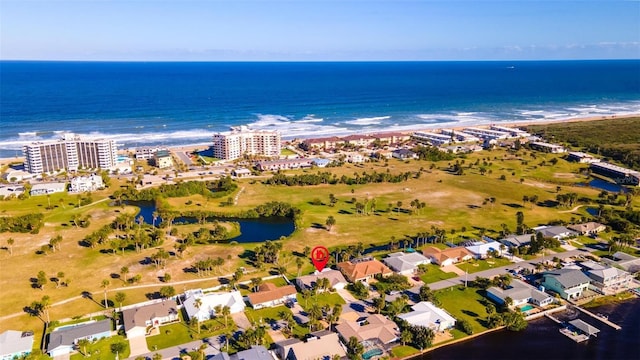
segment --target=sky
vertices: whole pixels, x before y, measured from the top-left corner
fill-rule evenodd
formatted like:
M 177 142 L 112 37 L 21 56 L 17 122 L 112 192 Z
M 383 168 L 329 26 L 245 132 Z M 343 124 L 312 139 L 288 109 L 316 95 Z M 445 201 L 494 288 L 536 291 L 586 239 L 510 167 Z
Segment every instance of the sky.
M 335 0 L 312 1 L 302 0 L 277 1 L 269 0 L 74 0 L 0 0 L 0 60 L 110 60 L 133 61 L 304 61 L 475 60 L 640 59 L 640 1 L 523 1 L 517 0 L 503 1 Z

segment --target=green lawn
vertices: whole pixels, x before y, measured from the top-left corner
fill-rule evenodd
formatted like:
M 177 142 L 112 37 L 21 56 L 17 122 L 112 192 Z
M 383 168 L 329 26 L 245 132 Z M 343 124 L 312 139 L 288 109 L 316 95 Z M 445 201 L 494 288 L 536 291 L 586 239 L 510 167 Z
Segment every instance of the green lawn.
M 324 292 L 311 297 L 305 305 L 305 301 L 300 293 L 297 294 L 297 300 L 301 307 L 307 311 L 309 310 L 312 305 L 317 303 L 320 308 L 326 305 L 332 308 L 337 304 L 343 305 L 345 302 L 343 298 L 339 294 L 335 293 L 328 292 Z
M 492 258 L 484 260 L 473 260 L 460 264 L 456 264 L 457 267 L 469 273 L 473 273 L 490 269 L 507 265 L 511 263 L 508 259 L 504 258 Z
M 113 360 L 116 358 L 116 354 L 112 353 L 110 348 L 111 344 L 120 343 L 125 343 L 126 345 L 125 350 L 118 354 L 119 359 L 123 359 L 129 357 L 130 351 L 128 339 L 120 335 L 116 335 L 109 338 L 100 339 L 99 341 L 91 343 L 86 349 L 90 356 L 85 356 L 79 352 L 71 355 L 71 360 L 80 360 L 84 359 L 97 360 Z
M 286 148 L 282 148 L 281 150 L 281 154 L 282 156 L 297 155 L 294 151 L 291 150 Z
M 420 274 L 420 279 L 426 284 L 457 277 L 457 274 L 450 272 L 446 272 L 442 271 L 438 265 L 433 264 L 429 264 L 427 272 L 421 275 Z
M 469 287 L 465 288 L 458 286 L 454 286 L 449 288 L 443 289 L 436 292 L 437 297 L 440 301 L 444 309 L 457 319 L 466 319 L 471 324 L 474 334 L 486 330 L 487 330 L 484 321 L 488 315 L 482 302 L 484 298 L 478 293 L 479 289 Z
M 419 350 L 413 347 L 406 345 L 401 345 L 394 347 L 391 351 L 392 356 L 398 358 L 404 358 L 408 356 L 410 356 L 419 352 Z
M 277 321 L 281 319 L 279 313 L 283 311 L 291 313 L 293 312 L 287 307 L 282 305 L 277 307 L 265 308 L 257 310 L 246 308 L 245 313 L 247 317 L 251 322 L 251 323 L 256 325 L 263 324 L 268 324 L 274 321 Z M 294 322 L 292 330 L 292 334 L 296 337 L 301 338 L 309 333 L 308 327 L 298 325 L 294 320 Z M 272 342 L 268 337 L 268 343 Z
M 195 328 L 190 328 L 188 324 L 184 321 L 160 327 L 160 334 L 153 336 L 147 337 L 147 344 L 149 349 L 153 351 L 179 345 L 185 343 L 204 338 L 224 334 L 225 329 L 224 318 L 216 318 L 211 320 L 207 320 L 200 323 L 200 332 Z M 227 320 L 227 328 L 231 330 L 236 330 L 237 328 L 230 316 Z

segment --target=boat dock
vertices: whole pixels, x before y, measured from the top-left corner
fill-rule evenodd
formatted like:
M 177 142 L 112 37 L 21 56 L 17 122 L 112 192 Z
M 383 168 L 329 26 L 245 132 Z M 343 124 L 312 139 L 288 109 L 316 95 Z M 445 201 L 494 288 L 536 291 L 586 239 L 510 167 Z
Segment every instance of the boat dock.
M 597 315 L 577 305 L 573 304 L 571 306 L 586 314 L 604 323 L 604 324 L 608 325 L 617 330 L 621 330 L 621 326 L 618 325 L 610 321 L 605 317 L 601 315 Z
M 564 335 L 578 343 L 588 340 L 592 336 L 596 337 L 598 332 L 600 332 L 600 330 L 589 324 L 581 320 L 577 319 L 570 321 L 566 324 L 549 314 L 545 314 L 545 316 L 553 321 L 563 327 L 559 331 Z

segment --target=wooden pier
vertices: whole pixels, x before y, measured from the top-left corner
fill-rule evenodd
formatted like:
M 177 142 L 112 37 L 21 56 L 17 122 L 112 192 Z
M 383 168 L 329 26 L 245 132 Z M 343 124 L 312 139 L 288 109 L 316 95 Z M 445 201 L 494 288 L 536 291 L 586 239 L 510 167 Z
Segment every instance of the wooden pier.
M 602 322 L 607 325 L 608 325 L 617 330 L 621 330 L 621 326 L 618 325 L 610 321 L 606 318 L 602 316 L 597 315 L 577 305 L 573 304 L 572 303 L 573 307 L 574 307 L 585 314 L 586 314 Z

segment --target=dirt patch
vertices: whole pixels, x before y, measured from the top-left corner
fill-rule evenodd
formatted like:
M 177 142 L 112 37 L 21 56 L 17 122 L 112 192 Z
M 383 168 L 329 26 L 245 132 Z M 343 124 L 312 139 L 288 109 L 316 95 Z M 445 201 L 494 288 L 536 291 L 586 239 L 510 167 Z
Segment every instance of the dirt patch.
M 554 178 L 569 179 L 577 178 L 578 176 L 578 175 L 571 173 L 555 173 L 553 174 Z
M 437 331 L 436 333 L 435 331 L 435 336 L 433 342 L 433 344 L 435 344 L 451 340 L 454 338 L 452 334 L 448 331 L 441 332 Z
M 544 189 L 547 189 L 554 188 L 550 185 L 538 182 L 529 181 L 525 181 L 524 184 L 526 185 Z

